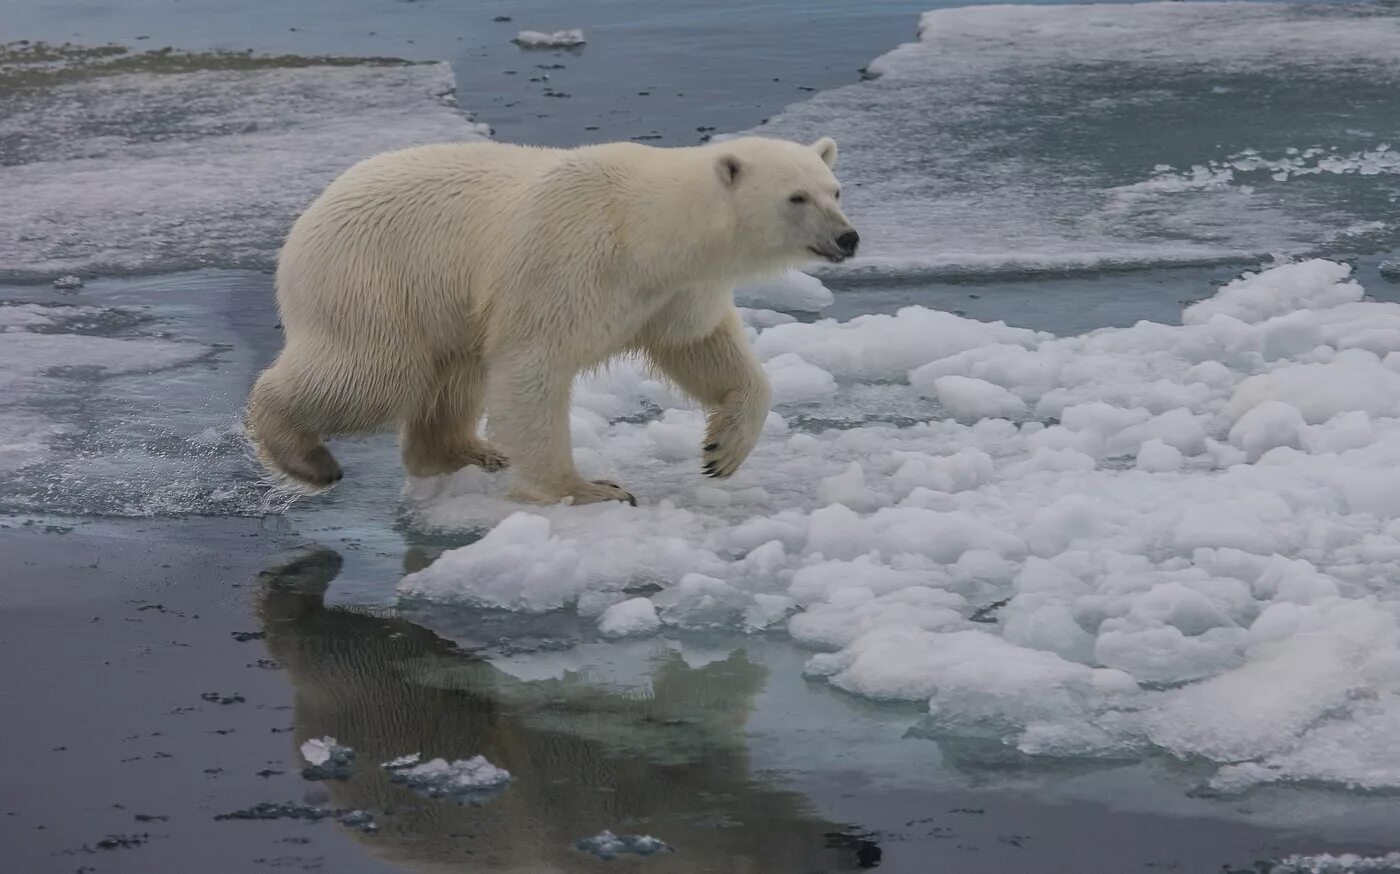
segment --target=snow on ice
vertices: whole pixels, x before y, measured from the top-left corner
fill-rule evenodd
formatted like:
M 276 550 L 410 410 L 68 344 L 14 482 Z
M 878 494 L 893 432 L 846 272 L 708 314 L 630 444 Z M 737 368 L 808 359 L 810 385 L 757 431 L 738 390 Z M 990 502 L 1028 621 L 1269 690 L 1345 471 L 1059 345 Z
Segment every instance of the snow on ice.
M 926 702 L 935 731 L 995 734 L 1026 753 L 1060 757 L 1156 753 L 1217 763 L 1213 788 L 1231 792 L 1277 781 L 1306 781 L 1382 790 L 1400 787 L 1393 741 L 1400 727 L 1400 408 L 1400 305 L 1366 301 L 1347 265 L 1312 259 L 1245 275 L 1184 312 L 1180 326 L 1146 322 L 1064 338 L 912 307 L 887 315 L 750 329 L 780 401 L 751 460 L 731 481 L 717 484 L 697 476 L 703 415 L 636 366 L 625 363 L 579 384 L 572 418 L 576 460 L 586 475 L 617 477 L 643 504 L 521 509 L 503 500 L 503 477 L 474 470 L 407 484 L 406 501 L 419 526 L 486 533 L 401 581 L 401 596 L 538 613 L 569 608 L 597 620 L 602 637 L 692 629 L 785 630 L 796 644 L 814 650 L 805 671 L 857 696 Z M 896 422 L 875 412 L 893 407 L 923 414 Z

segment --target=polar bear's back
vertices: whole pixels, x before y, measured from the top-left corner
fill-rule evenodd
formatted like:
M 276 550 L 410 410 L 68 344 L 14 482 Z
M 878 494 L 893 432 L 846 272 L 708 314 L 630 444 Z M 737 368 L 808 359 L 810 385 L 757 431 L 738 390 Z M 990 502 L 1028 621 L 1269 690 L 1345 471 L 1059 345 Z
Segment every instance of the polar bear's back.
M 506 262 L 520 258 L 521 223 L 533 221 L 531 211 L 523 208 L 545 180 L 569 159 L 565 151 L 482 142 L 423 146 L 374 156 L 353 166 L 328 186 L 294 224 L 278 259 L 278 304 L 287 331 L 320 330 L 364 334 L 364 330 L 381 331 L 386 324 L 444 325 L 444 340 L 461 341 L 461 320 L 472 318 L 486 303 L 493 277 L 514 269 Z

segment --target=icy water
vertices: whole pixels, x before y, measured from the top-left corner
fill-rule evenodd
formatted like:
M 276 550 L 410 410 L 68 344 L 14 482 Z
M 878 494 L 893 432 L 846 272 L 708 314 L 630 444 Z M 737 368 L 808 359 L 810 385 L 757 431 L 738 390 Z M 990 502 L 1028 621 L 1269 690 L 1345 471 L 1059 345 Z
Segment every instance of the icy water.
M 256 803 L 294 800 L 376 816 L 377 833 L 337 825 L 369 852 L 340 858 L 341 869 L 819 871 L 880 867 L 900 871 L 1393 870 L 1400 706 L 1395 470 L 1400 286 L 1389 263 L 1400 244 L 1400 17 L 1392 5 L 1167 4 L 929 9 L 931 3 L 464 5 L 420 0 L 324 12 L 317 4 L 101 3 L 27 5 L 6 12 L 13 37 L 130 46 L 128 54 L 10 44 L 0 72 L 0 502 L 10 554 L 23 558 L 3 637 L 18 647 L 45 586 L 90 594 L 64 555 L 147 538 L 172 554 L 207 548 L 210 581 L 245 594 L 187 600 L 183 614 L 249 611 L 238 666 L 266 661 L 291 685 L 293 733 L 219 764 L 252 774 L 274 755 L 278 775 L 188 795 L 224 834 L 283 834 L 211 818 Z M 280 344 L 268 267 L 287 221 L 337 172 L 360 156 L 414 142 L 487 137 L 552 144 L 627 138 L 671 146 L 748 129 L 796 138 L 837 137 L 850 212 L 869 249 L 847 269 L 814 271 L 831 291 L 792 280 L 745 292 L 746 317 L 776 389 L 777 412 L 746 472 L 718 489 L 694 472 L 700 414 L 630 364 L 579 385 L 573 429 L 580 468 L 625 481 L 644 506 L 514 511 L 489 475 L 404 484 L 389 435 L 336 442 L 349 478 L 330 494 L 286 507 L 261 487 L 238 433 L 243 394 Z M 450 761 L 482 755 L 514 776 L 503 792 L 465 804 L 410 795 L 378 763 L 413 752 Z M 295 748 L 326 735 L 358 750 L 351 779 L 307 786 Z M 97 855 L 98 870 L 189 870 L 192 836 L 179 857 L 156 842 Z M 603 830 L 664 840 L 673 853 L 599 861 L 575 845 Z M 508 43 L 518 29 L 585 28 L 584 49 L 525 52 Z M 35 757 L 16 768 L 8 808 L 33 808 L 54 765 Z M 1279 269 L 1218 292 L 1244 270 L 1314 255 L 1347 263 Z M 37 843 L 28 870 L 71 870 L 72 856 Z M 36 717 L 15 732 L 27 744 L 73 733 Z M 256 716 L 206 727 L 269 734 Z M 107 657 L 93 643 L 66 670 Z M 72 272 L 86 284 L 57 290 L 48 281 Z

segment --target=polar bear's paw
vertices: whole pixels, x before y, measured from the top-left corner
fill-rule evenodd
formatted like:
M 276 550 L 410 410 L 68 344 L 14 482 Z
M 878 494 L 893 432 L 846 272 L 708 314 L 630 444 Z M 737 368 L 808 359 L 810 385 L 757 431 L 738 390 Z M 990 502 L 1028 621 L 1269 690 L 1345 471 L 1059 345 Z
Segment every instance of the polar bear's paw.
M 635 497 L 611 480 L 590 481 L 579 479 L 574 484 L 561 487 L 524 483 L 518 483 L 509 495 L 512 499 L 529 503 L 549 505 L 557 504 L 578 505 L 611 501 L 624 502 L 633 506 L 638 506 Z
M 475 466 L 489 472 L 501 471 L 509 466 L 508 458 L 490 445 L 480 440 L 469 441 L 456 446 L 444 447 L 421 440 L 411 440 L 404 445 L 403 462 L 407 472 L 416 477 L 427 477 L 451 474 L 466 467 Z
M 583 483 L 578 487 L 566 498 L 571 504 L 576 505 L 608 501 L 619 501 L 627 503 L 633 506 L 637 506 L 637 502 L 634 496 L 610 480 L 596 480 Z
M 739 403 L 719 408 L 710 416 L 702 456 L 702 472 L 713 478 L 727 478 L 733 475 L 753 450 L 761 433 L 767 413 L 766 405 Z
M 495 472 L 509 468 L 509 459 L 489 445 L 484 443 L 476 443 L 470 448 L 458 453 L 461 466 L 477 466 L 488 472 Z

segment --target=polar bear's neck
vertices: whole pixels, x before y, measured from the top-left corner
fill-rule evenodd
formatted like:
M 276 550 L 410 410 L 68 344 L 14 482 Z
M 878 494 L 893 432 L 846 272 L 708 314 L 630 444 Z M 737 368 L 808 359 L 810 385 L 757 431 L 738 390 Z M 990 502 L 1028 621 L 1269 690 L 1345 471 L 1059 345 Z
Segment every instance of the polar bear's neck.
M 599 155 L 600 165 L 610 181 L 608 219 L 621 246 L 624 262 L 640 282 L 659 285 L 735 284 L 781 267 L 755 262 L 747 254 L 738 233 L 738 223 L 731 200 L 720 184 L 708 149 L 663 149 L 626 146 L 615 155 L 611 149 Z

